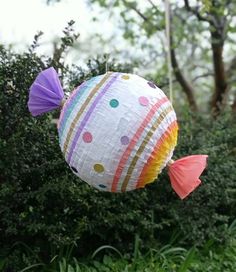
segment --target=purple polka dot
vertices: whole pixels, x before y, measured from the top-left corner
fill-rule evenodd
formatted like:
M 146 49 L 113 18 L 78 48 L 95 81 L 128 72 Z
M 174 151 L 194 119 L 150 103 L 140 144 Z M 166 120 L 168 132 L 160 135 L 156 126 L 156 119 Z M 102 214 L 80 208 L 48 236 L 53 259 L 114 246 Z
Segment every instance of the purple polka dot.
M 151 88 L 157 88 L 155 84 L 154 83 L 149 81 L 148 84 Z
M 84 136 L 82 137 L 84 142 L 89 143 L 91 143 L 93 138 L 91 133 L 90 132 L 86 132 L 82 135 Z
M 122 145 L 127 145 L 129 142 L 129 138 L 126 136 L 122 136 L 120 140 L 121 140 Z
M 147 97 L 143 96 L 141 96 L 140 98 L 139 96 L 139 101 L 140 105 L 144 106 L 148 106 L 149 105 L 149 101 Z

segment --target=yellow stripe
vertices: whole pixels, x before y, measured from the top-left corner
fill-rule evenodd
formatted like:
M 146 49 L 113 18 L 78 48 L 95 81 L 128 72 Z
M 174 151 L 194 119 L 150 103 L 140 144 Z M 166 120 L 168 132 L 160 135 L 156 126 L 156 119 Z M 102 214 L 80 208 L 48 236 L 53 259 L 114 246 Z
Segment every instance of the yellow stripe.
M 88 105 L 96 93 L 106 81 L 112 73 L 113 72 L 108 72 L 103 78 L 95 87 L 87 98 L 83 105 L 82 106 L 80 110 L 77 114 L 73 121 L 72 122 L 68 133 L 65 141 L 63 149 L 63 153 L 65 154 L 68 147 L 69 142 L 72 135 L 72 133 L 76 125 L 76 124 L 81 116 L 85 109 Z
M 122 185 L 121 191 L 123 192 L 125 191 L 127 186 L 130 179 L 135 166 L 142 152 L 144 151 L 145 147 L 150 140 L 152 136 L 158 127 L 169 112 L 173 111 L 173 107 L 171 106 L 170 106 L 164 110 L 159 117 L 155 122 L 147 134 L 138 150 L 137 151 L 128 169 L 128 171 Z
M 168 128 L 167 130 L 159 140 L 148 160 L 143 169 L 141 173 L 137 183 L 136 188 L 141 188 L 145 186 L 145 185 L 154 181 L 157 177 L 160 172 L 160 169 L 162 169 L 163 165 L 166 161 L 166 159 L 174 148 L 176 146 L 177 142 L 178 126 L 177 121 L 174 121 Z

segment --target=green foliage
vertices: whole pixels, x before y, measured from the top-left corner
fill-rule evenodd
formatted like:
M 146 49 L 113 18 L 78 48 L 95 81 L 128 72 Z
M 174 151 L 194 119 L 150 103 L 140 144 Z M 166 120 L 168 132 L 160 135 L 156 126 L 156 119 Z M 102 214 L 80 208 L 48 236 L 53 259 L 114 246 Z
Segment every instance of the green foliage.
M 205 153 L 209 154 L 209 169 L 202 175 L 203 185 L 185 201 L 180 201 L 171 188 L 165 171 L 159 178 L 159 182 L 150 185 L 145 189 L 122 194 L 114 194 L 98 192 L 74 176 L 67 166 L 59 149 L 56 128 L 51 115 L 34 118 L 30 116 L 27 108 L 28 90 L 37 74 L 51 63 L 51 59 L 40 60 L 33 52 L 34 44 L 30 51 L 20 55 L 12 53 L 0 47 L 0 142 L 0 230 L 1 256 L 8 255 L 0 265 L 6 265 L 15 272 L 35 264 L 39 266 L 52 260 L 59 260 L 63 266 L 73 251 L 82 256 L 105 243 L 113 246 L 123 253 L 123 248 L 131 253 L 133 249 L 133 241 L 136 236 L 134 259 L 138 260 L 143 248 L 152 247 L 159 242 L 166 242 L 176 228 L 184 239 L 181 244 L 191 243 L 202 244 L 206 238 L 222 241 L 230 235 L 227 224 L 234 220 L 236 212 L 235 198 L 236 188 L 235 182 L 236 178 L 235 168 L 236 164 L 236 124 L 230 115 L 221 116 L 218 120 L 204 119 L 184 113 L 180 126 L 179 144 L 175 154 L 176 158 L 190 154 Z M 75 66 L 71 69 L 67 67 L 60 68 L 65 85 L 72 89 L 83 80 L 105 72 L 105 57 L 89 60 L 87 71 Z M 130 71 L 132 67 L 127 65 L 118 65 L 110 60 L 109 70 Z M 69 248 L 76 242 L 78 246 L 74 249 Z M 129 272 L 129 260 L 125 264 Z M 35 254 L 29 251 L 28 245 Z M 62 252 L 58 254 L 59 249 L 63 248 Z M 192 252 L 188 258 L 192 258 Z
M 63 57 L 64 55 L 70 47 L 71 48 L 78 38 L 80 34 L 79 33 L 75 33 L 73 26 L 75 22 L 76 21 L 71 20 L 68 24 L 63 31 L 64 36 L 60 38 L 60 43 L 58 44 L 54 44 L 54 51 L 53 56 L 51 60 L 49 60 L 49 66 L 57 67 L 58 70 L 58 68 L 62 71 L 62 75 L 64 73 L 64 69 L 66 69 L 66 68 L 63 62 Z
M 234 57 L 236 48 L 235 45 L 235 28 L 233 23 L 235 19 L 236 9 L 235 1 L 231 0 L 202 0 L 200 1 L 173 1 L 170 3 L 171 35 L 172 59 L 176 55 L 177 66 L 172 60 L 173 72 L 179 70 L 184 76 L 185 81 L 189 83 L 192 88 L 188 91 L 184 91 L 186 86 L 181 78 L 177 75 L 173 88 L 177 97 L 177 103 L 181 107 L 186 98 L 186 93 L 191 93 L 200 110 L 209 111 L 209 105 L 216 106 L 210 103 L 216 95 L 216 90 L 221 90 L 223 99 L 222 110 L 224 109 L 224 104 L 229 105 L 232 100 L 225 98 L 222 80 L 223 71 L 225 71 L 227 89 L 233 98 L 235 95 L 235 73 L 232 72 L 236 62 Z M 166 66 L 167 60 L 166 55 L 167 49 L 167 42 L 165 38 L 165 1 L 138 1 L 118 0 L 114 1 L 106 0 L 90 0 L 91 6 L 96 4 L 109 14 L 114 13 L 117 19 L 115 23 L 123 32 L 123 37 L 131 43 L 133 47 L 138 49 L 142 48 L 143 54 L 140 67 L 144 70 L 151 70 L 157 72 L 162 71 L 167 75 Z M 224 59 L 219 55 L 212 52 L 212 43 L 218 43 L 222 45 L 222 51 L 224 51 Z M 218 86 L 214 83 L 214 76 L 216 76 L 222 84 Z M 218 33 L 218 37 L 212 37 L 214 30 Z M 225 69 L 217 68 L 217 63 L 220 63 Z M 219 105 L 222 101 L 217 101 Z M 188 101 L 191 106 L 192 102 Z M 178 99 L 183 95 L 182 99 Z
M 90 242 L 98 236 L 97 244 L 101 240 L 105 240 L 108 233 L 104 233 L 104 223 L 109 222 L 108 227 L 118 224 L 124 233 L 129 229 L 129 224 L 138 223 L 133 229 L 141 228 L 146 225 L 146 218 L 142 218 L 142 212 L 137 210 L 136 215 L 139 215 L 140 222 L 136 221 L 135 214 L 130 215 L 123 230 L 122 226 L 126 217 L 120 209 L 128 196 L 121 201 L 121 206 L 117 205 L 120 201 L 120 196 L 109 197 L 109 194 L 101 195 L 75 177 L 68 168 L 59 149 L 56 127 L 52 120 L 52 115 L 43 116 L 38 118 L 31 118 L 27 108 L 27 104 L 29 88 L 38 73 L 50 63 L 51 59 L 46 58 L 44 62 L 33 53 L 36 43 L 34 43 L 29 52 L 19 55 L 10 52 L 1 47 L 0 52 L 0 136 L 0 151 L 1 155 L 0 166 L 0 229 L 1 233 L 0 242 L 4 247 L 3 251 L 9 251 L 15 260 L 12 264 L 16 267 L 18 262 L 15 256 L 19 254 L 19 249 L 11 246 L 17 241 L 22 241 L 26 244 L 34 245 L 35 249 L 40 248 L 43 259 L 48 258 L 49 244 L 44 242 L 46 240 L 51 242 L 54 247 L 70 244 L 84 236 L 80 243 L 86 247 L 83 251 L 89 248 Z M 64 75 L 70 75 L 71 81 L 70 85 L 73 89 L 76 85 L 72 86 L 75 78 L 79 82 L 91 75 L 96 75 L 104 72 L 104 59 L 89 60 L 88 67 L 89 71 L 82 74 L 77 73 L 77 79 L 74 74 L 81 69 L 75 67 L 70 74 L 66 66 Z M 114 65 L 110 60 L 109 65 L 111 70 L 116 71 L 116 69 L 129 71 L 129 66 Z M 135 202 L 135 197 L 126 203 L 132 207 Z M 120 216 L 114 217 L 114 210 L 119 210 Z M 107 210 L 102 208 L 107 197 Z M 112 237 L 112 228 L 109 233 Z M 119 235 L 117 231 L 115 240 Z M 120 242 L 123 237 L 119 237 Z M 105 222 L 100 219 L 104 218 Z
M 211 0 L 202 0 L 203 6 L 202 12 L 204 13 L 205 12 L 210 12 L 211 8 L 212 8 L 212 4 Z
M 82 81 L 87 80 L 99 74 L 103 74 L 106 73 L 106 68 L 110 71 L 128 72 L 132 72 L 133 68 L 133 64 L 129 63 L 117 63 L 115 59 L 110 58 L 110 56 L 106 54 L 105 55 L 96 57 L 93 58 L 88 60 L 87 65 L 87 69 L 82 69 L 82 68 L 75 65 L 72 65 L 72 67 L 65 69 L 65 75 L 64 73 L 65 79 L 65 85 L 72 89 L 76 86 L 81 85 Z
M 223 246 L 216 245 L 210 239 L 201 250 L 195 248 L 187 249 L 180 247 L 173 246 L 169 244 L 159 248 L 150 248 L 147 252 L 143 253 L 139 252 L 138 256 L 131 256 L 128 254 L 121 255 L 111 255 L 114 249 L 113 247 L 104 246 L 103 249 L 112 249 L 112 251 L 100 256 L 100 258 L 92 259 L 94 258 L 80 259 L 70 256 L 56 256 L 47 263 L 37 263 L 29 264 L 19 271 L 21 272 L 25 271 L 56 272 L 100 272 L 125 271 L 129 272 L 140 271 L 153 272 L 151 271 L 168 272 L 185 272 L 190 271 L 195 272 L 210 271 L 219 272 L 223 271 L 230 272 L 235 271 L 236 267 L 236 243 L 235 236 L 232 236 L 230 242 Z M 101 248 L 96 250 L 97 253 L 101 252 Z M 140 250 L 134 248 L 134 252 Z M 0 264 L 3 263 L 0 258 Z
M 201 178 L 203 183 L 197 191 L 185 201 L 181 202 L 173 203 L 173 208 L 169 207 L 171 216 L 178 223 L 184 234 L 189 236 L 189 239 L 198 243 L 203 243 L 206 237 L 221 241 L 227 239 L 227 223 L 232 222 L 235 217 L 236 211 L 236 204 L 235 200 L 236 186 L 235 182 L 236 178 L 236 172 L 233 170 L 236 166 L 235 145 L 236 147 L 236 126 L 233 118 L 230 114 L 226 114 L 217 120 L 199 118 L 191 119 L 180 122 L 180 129 L 179 144 L 176 150 L 176 155 L 180 157 L 187 154 L 208 154 L 209 156 L 207 169 L 203 174 Z

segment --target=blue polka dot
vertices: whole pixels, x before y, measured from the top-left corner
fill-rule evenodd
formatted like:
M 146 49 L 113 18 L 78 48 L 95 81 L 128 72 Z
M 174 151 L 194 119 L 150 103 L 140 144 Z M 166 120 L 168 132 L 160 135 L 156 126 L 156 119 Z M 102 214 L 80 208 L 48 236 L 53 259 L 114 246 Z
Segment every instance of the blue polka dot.
M 99 187 L 103 189 L 107 187 L 107 186 L 103 184 L 99 184 Z
M 116 99 L 112 99 L 111 101 L 110 99 L 110 105 L 113 109 L 114 108 L 118 107 L 119 103 L 120 102 Z

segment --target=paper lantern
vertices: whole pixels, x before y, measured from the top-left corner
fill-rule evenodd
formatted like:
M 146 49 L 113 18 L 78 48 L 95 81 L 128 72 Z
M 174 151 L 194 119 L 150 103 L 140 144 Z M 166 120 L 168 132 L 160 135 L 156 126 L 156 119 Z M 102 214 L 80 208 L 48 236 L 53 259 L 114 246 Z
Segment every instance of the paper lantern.
M 164 93 L 155 84 L 136 75 L 116 72 L 110 72 L 92 78 L 84 82 L 74 90 L 63 106 L 63 91 L 56 72 L 52 67 L 39 74 L 30 89 L 28 107 L 33 116 L 36 116 L 62 106 L 60 117 L 58 122 L 59 142 L 66 161 L 75 174 L 92 186 L 102 191 L 117 192 L 123 192 L 141 188 L 154 181 L 165 166 L 169 164 L 169 171 L 172 187 L 182 199 L 195 189 L 200 183 L 199 177 L 206 165 L 206 155 L 198 155 L 186 157 L 175 162 L 171 160 L 177 142 L 178 126 L 175 112 L 170 102 Z

